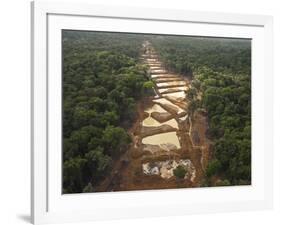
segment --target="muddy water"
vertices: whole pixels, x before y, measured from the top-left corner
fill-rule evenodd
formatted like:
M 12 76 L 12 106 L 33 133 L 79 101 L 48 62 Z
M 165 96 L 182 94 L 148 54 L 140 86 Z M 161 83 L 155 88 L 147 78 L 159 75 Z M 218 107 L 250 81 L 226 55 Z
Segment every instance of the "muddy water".
M 168 133 L 163 133 L 150 136 L 143 138 L 142 141 L 143 144 L 157 145 L 162 146 L 160 145 L 172 144 L 176 146 L 178 148 L 180 148 L 180 145 L 179 140 L 176 134 L 176 132 L 166 132 Z
M 162 93 L 165 94 L 163 93 L 168 92 L 175 93 L 181 91 L 186 91 L 188 89 L 185 85 L 184 87 L 169 88 L 163 88 L 158 90 L 162 95 Z
M 150 69 L 153 70 L 158 70 L 162 69 L 160 65 L 158 66 L 150 66 Z
M 144 46 L 146 54 L 143 55 L 144 61 L 148 66 L 150 71 L 150 76 L 154 84 L 155 95 L 153 101 L 155 104 L 151 107 L 144 110 L 146 112 L 150 115 L 142 121 L 142 127 L 157 127 L 163 125 L 168 125 L 178 130 L 176 131 L 172 131 L 164 132 L 160 130 L 157 134 L 150 135 L 139 139 L 143 145 L 141 145 L 141 150 L 150 152 L 152 155 L 156 154 L 163 154 L 176 154 L 172 151 L 176 150 L 177 154 L 182 154 L 181 151 L 185 151 L 188 149 L 187 144 L 181 141 L 187 139 L 188 132 L 182 131 L 179 130 L 179 123 L 188 123 L 187 106 L 185 98 L 186 96 L 185 91 L 188 90 L 188 83 L 180 75 L 171 73 L 164 68 L 151 44 L 147 40 Z M 147 175 L 158 175 L 165 179 L 168 179 L 174 176 L 173 171 L 179 165 L 183 166 L 187 171 L 185 178 L 193 182 L 195 175 L 195 169 L 190 159 L 184 159 L 177 160 L 168 160 L 142 164 L 143 173 Z M 170 116 L 168 121 L 162 122 L 167 118 L 167 114 Z M 152 112 L 157 112 L 153 118 L 151 116 Z
M 148 117 L 144 120 L 143 119 L 142 125 L 144 126 L 148 126 L 148 127 L 150 126 L 155 127 L 160 126 L 164 124 L 168 125 L 174 128 L 178 129 L 178 124 L 176 120 L 174 119 L 169 120 L 165 122 L 161 123 L 156 120 L 150 116 Z
M 166 71 L 162 69 L 151 69 L 151 73 L 166 73 Z
M 179 91 L 181 92 L 176 92 L 172 93 L 164 94 L 161 96 L 167 97 L 171 97 L 177 99 L 184 100 L 186 96 L 185 92 L 183 91 Z
M 166 73 L 168 74 L 153 74 L 150 76 L 154 79 L 155 78 L 164 78 L 162 77 L 171 78 L 177 78 L 177 76 L 172 74 L 170 74 Z
M 178 124 L 176 120 L 175 119 L 171 119 L 165 122 L 160 123 L 160 122 L 151 117 L 151 113 L 154 112 L 163 113 L 167 113 L 167 111 L 160 106 L 161 105 L 155 104 L 153 106 L 145 110 L 145 112 L 149 113 L 149 116 L 145 119 L 143 120 L 142 125 L 143 126 L 151 127 L 155 127 L 160 126 L 165 124 L 177 129 L 178 129 Z
M 155 78 L 156 83 L 157 82 L 161 82 L 174 81 L 180 81 L 180 78 L 172 77 L 169 78 L 169 77 L 160 78 L 162 77 L 158 78 Z
M 148 62 L 154 63 L 157 62 L 157 59 L 147 59 L 147 63 Z
M 143 119 L 142 126 L 153 126 L 154 127 L 159 126 L 162 124 L 160 123 L 156 120 L 154 119 L 150 116 L 148 117 L 144 120 Z
M 162 113 L 166 113 L 167 111 L 157 104 L 154 104 L 153 106 L 145 110 L 145 112 L 149 113 L 156 112 Z
M 186 82 L 184 81 L 173 81 L 169 82 L 157 83 L 157 87 L 162 87 L 177 86 L 185 86 L 186 84 Z
M 178 114 L 186 111 L 184 110 L 178 106 L 174 104 L 165 98 L 161 98 L 159 99 L 153 100 L 154 102 L 169 106 L 177 111 Z

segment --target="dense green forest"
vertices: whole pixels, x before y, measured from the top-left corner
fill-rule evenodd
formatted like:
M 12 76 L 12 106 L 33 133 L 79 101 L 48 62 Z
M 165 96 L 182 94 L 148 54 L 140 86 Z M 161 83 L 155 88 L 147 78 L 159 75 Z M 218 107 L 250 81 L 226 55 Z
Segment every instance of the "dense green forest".
M 171 36 L 169 37 L 160 37 L 151 39 L 152 43 L 155 47 L 166 67 L 170 70 L 192 78 L 191 87 L 187 94 L 187 99 L 191 115 L 197 110 L 202 108 L 207 111 L 209 123 L 208 136 L 213 142 L 213 159 L 209 164 L 206 171 L 206 181 L 203 185 L 228 185 L 251 184 L 251 44 L 250 40 L 207 38 L 179 37 Z M 212 178 L 220 177 L 220 182 L 212 183 Z
M 136 116 L 136 101 L 146 94 L 147 68 L 139 63 L 139 56 L 143 37 L 127 34 L 126 36 L 116 33 L 81 32 L 64 30 L 62 33 L 63 51 L 63 188 L 63 193 L 70 193 L 89 192 L 93 191 L 95 187 L 111 170 L 114 159 L 117 159 L 129 146 L 131 142 L 131 137 L 127 134 L 126 129 L 130 127 Z

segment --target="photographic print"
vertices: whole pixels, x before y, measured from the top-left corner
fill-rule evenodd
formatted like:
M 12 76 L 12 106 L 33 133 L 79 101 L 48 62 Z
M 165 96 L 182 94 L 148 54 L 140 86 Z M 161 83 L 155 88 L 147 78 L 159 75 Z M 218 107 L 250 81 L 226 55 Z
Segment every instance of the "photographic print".
M 62 45 L 63 139 L 62 147 L 63 163 L 63 194 L 120 191 L 189 188 L 246 185 L 251 185 L 251 39 L 207 37 L 175 35 L 143 34 L 93 31 L 62 30 Z

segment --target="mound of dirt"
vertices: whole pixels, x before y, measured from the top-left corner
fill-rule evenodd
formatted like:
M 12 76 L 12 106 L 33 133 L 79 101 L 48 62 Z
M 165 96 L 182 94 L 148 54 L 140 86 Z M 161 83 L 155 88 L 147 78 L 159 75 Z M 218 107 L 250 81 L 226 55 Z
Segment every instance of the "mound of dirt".
M 168 113 L 153 112 L 151 113 L 151 117 L 161 123 L 165 122 L 173 118 L 173 115 L 167 112 Z

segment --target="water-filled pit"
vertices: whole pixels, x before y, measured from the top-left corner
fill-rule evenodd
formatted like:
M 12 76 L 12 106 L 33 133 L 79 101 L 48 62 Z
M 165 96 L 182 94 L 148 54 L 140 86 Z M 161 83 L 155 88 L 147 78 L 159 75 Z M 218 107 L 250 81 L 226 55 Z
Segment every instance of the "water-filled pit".
M 178 106 L 174 104 L 165 98 L 160 98 L 158 99 L 153 100 L 153 102 L 162 104 L 172 108 L 176 110 L 178 114 L 186 111 L 184 110 Z
M 167 82 L 159 83 L 155 84 L 158 85 L 156 86 L 161 88 L 162 87 L 177 86 L 182 86 L 186 85 L 186 82 L 184 81 L 170 81 L 172 82 Z
M 178 87 L 170 88 L 163 88 L 158 90 L 161 94 L 164 93 L 170 92 L 168 93 L 176 92 L 185 91 L 189 89 L 185 86 L 182 87 Z
M 163 96 L 170 97 L 181 100 L 184 100 L 186 97 L 186 95 L 184 91 L 180 91 L 182 92 L 177 92 L 171 93 L 163 94 Z
M 179 150 L 180 146 L 180 145 L 178 137 L 176 133 L 177 132 L 166 132 L 168 133 L 163 133 L 150 136 L 143 138 L 142 141 L 143 144 L 155 145 L 159 145 L 160 146 L 170 144 L 175 145 Z

